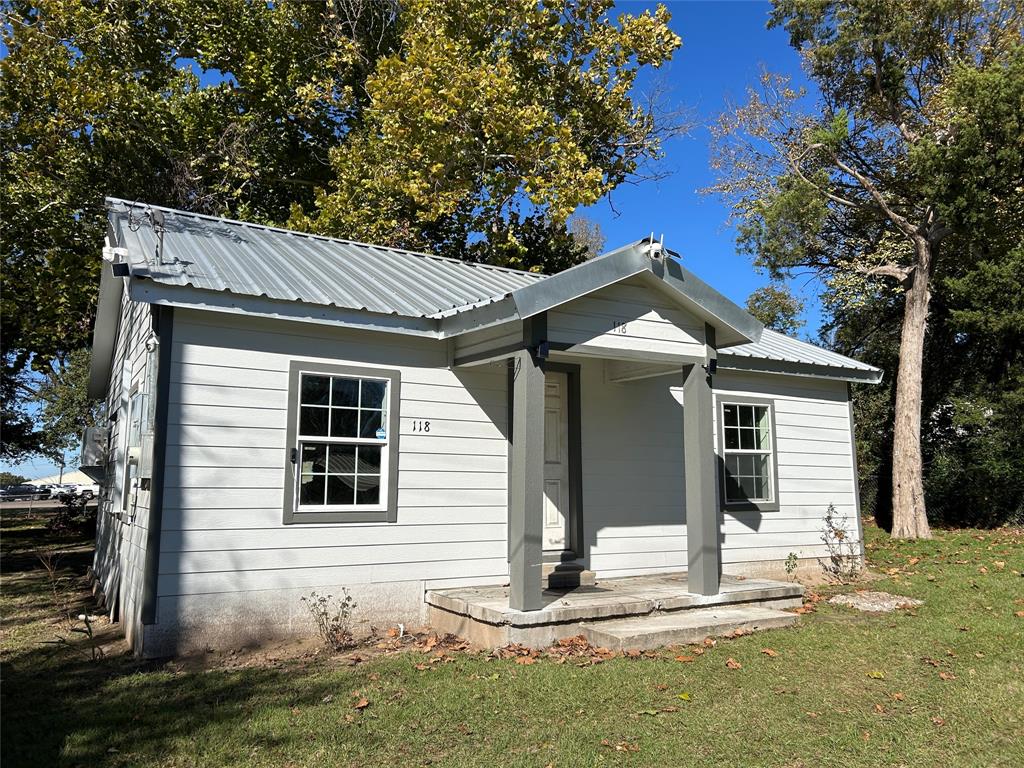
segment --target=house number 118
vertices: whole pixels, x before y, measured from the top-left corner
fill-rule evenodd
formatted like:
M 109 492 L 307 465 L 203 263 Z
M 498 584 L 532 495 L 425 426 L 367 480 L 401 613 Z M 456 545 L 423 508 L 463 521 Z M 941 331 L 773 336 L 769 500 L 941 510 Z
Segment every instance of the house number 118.
M 431 422 L 428 420 L 412 420 L 412 433 L 429 433 L 431 430 Z

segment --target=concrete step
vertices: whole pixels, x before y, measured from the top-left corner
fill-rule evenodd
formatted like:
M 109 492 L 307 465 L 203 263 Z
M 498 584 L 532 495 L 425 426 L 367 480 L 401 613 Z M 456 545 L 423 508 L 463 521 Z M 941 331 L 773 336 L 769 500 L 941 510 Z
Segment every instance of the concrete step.
M 582 624 L 583 634 L 592 645 L 617 650 L 646 650 L 664 646 L 700 642 L 706 637 L 723 636 L 739 629 L 754 631 L 784 627 L 794 624 L 799 617 L 795 614 L 755 605 L 736 605 L 693 609 L 665 613 L 658 613 Z
M 567 590 L 579 587 L 594 586 L 596 582 L 596 575 L 594 571 L 585 569 L 581 564 L 574 562 L 553 564 L 543 564 L 542 569 L 542 577 L 544 581 L 544 588 L 554 590 Z

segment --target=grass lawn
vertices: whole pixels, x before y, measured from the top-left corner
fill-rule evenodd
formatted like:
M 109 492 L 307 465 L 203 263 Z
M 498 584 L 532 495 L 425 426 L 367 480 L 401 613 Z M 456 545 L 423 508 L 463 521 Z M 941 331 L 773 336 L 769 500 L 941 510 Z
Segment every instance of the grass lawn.
M 913 766 L 1024 766 L 1024 530 L 940 531 L 931 542 L 895 542 L 869 527 L 869 563 L 883 577 L 869 586 L 925 600 L 920 609 L 870 616 L 820 602 L 796 627 L 721 641 L 698 656 L 690 649 L 671 649 L 653 658 L 619 658 L 584 667 L 543 658 L 529 665 L 463 652 L 434 665 L 419 651 L 399 652 L 349 666 L 325 655 L 244 666 L 218 656 L 204 668 L 137 662 L 121 651 L 94 662 L 79 650 L 43 644 L 59 630 L 57 602 L 36 551 L 63 552 L 58 576 L 77 601 L 87 599 L 82 576 L 90 560 L 88 541 L 49 536 L 39 518 L 7 512 L 2 520 L 2 758 L 4 766 L 199 766 L 454 765 L 575 766 L 588 765 Z

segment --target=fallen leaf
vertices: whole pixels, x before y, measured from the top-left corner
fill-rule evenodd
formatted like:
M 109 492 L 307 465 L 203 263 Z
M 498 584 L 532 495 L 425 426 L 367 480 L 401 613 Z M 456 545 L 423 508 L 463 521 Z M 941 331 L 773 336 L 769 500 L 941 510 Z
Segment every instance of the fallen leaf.
M 726 661 L 725 664 L 727 668 L 735 670 L 737 669 L 741 669 L 743 665 L 730 656 Z
M 687 663 L 695 661 L 695 657 L 687 655 L 680 655 L 675 657 L 675 661 Z
M 893 700 L 898 701 L 904 701 L 905 695 L 901 692 L 894 692 L 891 696 Z
M 714 647 L 717 643 L 716 639 L 709 637 L 704 637 L 703 643 L 705 647 Z
M 908 564 L 912 566 L 915 565 L 920 562 L 921 558 L 914 556 L 916 557 L 911 557 L 908 562 Z
M 1015 616 L 1019 618 L 1024 618 L 1024 610 L 1020 610 L 1022 611 L 1017 611 L 1015 612 Z
M 813 712 L 807 711 L 809 712 L 806 712 L 807 716 L 811 718 L 817 718 L 820 716 L 819 713 Z
M 865 742 L 870 740 L 870 732 L 868 731 L 863 731 L 862 734 L 862 738 Z
M 691 695 L 687 692 L 683 692 L 678 694 L 677 693 L 677 698 L 687 702 L 691 701 Z
M 765 648 L 761 650 L 761 653 L 765 655 L 773 658 L 779 656 L 778 652 L 771 648 Z
M 667 690 L 669 686 L 666 684 L 655 684 L 654 687 L 656 690 L 663 691 Z
M 997 570 L 1003 570 L 1005 567 L 1005 562 L 1003 561 L 994 561 L 993 564 Z
M 956 676 L 952 673 L 944 671 L 939 671 L 939 678 L 943 680 L 955 680 Z
M 932 666 L 937 667 L 941 664 L 937 659 L 926 657 L 921 657 L 923 662 Z
M 885 679 L 885 675 L 882 671 L 876 670 L 872 670 L 867 673 L 867 676 L 872 679 Z
M 425 664 L 419 663 L 415 665 L 415 669 L 418 671 L 423 671 L 428 669 L 428 666 Z
M 985 566 L 981 566 L 978 570 L 980 574 L 987 574 L 988 570 Z
M 642 710 L 637 713 L 638 715 L 651 716 L 656 716 L 660 714 L 659 710 L 653 709 L 645 709 L 647 710 Z
M 321 702 L 325 704 L 331 703 L 333 700 L 333 695 L 328 694 L 321 699 Z
M 878 714 L 885 714 L 886 711 L 884 706 L 878 703 L 876 703 L 873 708 L 874 712 Z
M 389 638 L 395 638 L 399 636 L 399 631 L 397 627 L 393 627 L 388 629 L 386 633 Z
M 944 718 L 937 716 L 931 718 L 931 722 L 935 725 L 940 727 L 945 725 L 945 721 Z
M 522 665 L 531 665 L 535 663 L 536 659 L 530 656 L 515 657 L 515 663 Z
M 360 710 L 364 709 L 369 706 L 369 701 L 364 697 L 357 702 L 353 705 L 355 709 Z

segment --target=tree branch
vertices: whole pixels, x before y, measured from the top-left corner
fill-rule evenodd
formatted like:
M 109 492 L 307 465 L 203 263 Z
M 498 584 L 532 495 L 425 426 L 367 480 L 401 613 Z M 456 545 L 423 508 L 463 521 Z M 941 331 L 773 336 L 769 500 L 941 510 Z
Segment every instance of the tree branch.
M 905 234 L 912 238 L 917 233 L 917 229 L 904 217 L 894 211 L 888 204 L 884 197 L 871 180 L 854 168 L 846 164 L 835 155 L 834 162 L 839 169 L 856 179 L 872 198 L 886 216 Z

